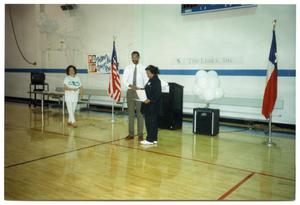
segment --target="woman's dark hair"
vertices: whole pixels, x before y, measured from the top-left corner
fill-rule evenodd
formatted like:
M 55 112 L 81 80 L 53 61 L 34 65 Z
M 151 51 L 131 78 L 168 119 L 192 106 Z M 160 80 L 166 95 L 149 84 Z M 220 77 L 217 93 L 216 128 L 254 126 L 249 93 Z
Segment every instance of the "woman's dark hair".
M 75 73 L 76 74 L 77 74 L 77 70 L 75 66 L 71 65 L 69 65 L 66 69 L 66 74 L 69 75 L 69 71 L 72 67 L 74 69 Z
M 159 68 L 155 66 L 151 65 L 150 65 L 144 70 L 148 71 L 147 70 L 153 74 L 156 75 L 160 73 L 159 70 Z
M 140 57 L 140 55 L 138 51 L 134 51 L 130 54 L 133 55 L 135 54 L 139 56 L 137 57 Z

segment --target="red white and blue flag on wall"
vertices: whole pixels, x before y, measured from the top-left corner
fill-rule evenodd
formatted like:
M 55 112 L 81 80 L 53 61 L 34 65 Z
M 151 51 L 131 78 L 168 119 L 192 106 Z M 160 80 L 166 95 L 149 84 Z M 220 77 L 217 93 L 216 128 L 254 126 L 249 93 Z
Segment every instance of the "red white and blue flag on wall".
M 109 82 L 108 95 L 116 101 L 119 102 L 121 97 L 121 91 L 120 76 L 118 72 L 118 67 L 117 56 L 115 46 L 115 40 L 113 43 L 113 48 L 111 60 L 111 70 Z
M 272 113 L 277 97 L 277 76 L 278 72 L 277 65 L 277 47 L 276 42 L 275 29 L 273 29 L 273 34 L 271 47 L 269 55 L 269 66 L 267 72 L 267 78 L 263 101 L 262 109 L 262 113 L 265 117 L 266 119 L 270 118 L 270 114 Z

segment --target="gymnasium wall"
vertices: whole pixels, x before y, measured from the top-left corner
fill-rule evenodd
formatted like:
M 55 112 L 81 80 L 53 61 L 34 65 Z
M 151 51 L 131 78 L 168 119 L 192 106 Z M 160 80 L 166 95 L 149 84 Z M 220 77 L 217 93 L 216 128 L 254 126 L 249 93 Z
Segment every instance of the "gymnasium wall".
M 277 19 L 276 35 L 277 41 L 279 75 L 278 82 L 278 100 L 273 115 L 273 122 L 295 124 L 295 89 L 296 9 L 295 5 L 259 5 L 255 7 L 200 14 L 186 15 L 180 15 L 180 5 L 80 5 L 72 11 L 62 11 L 58 5 L 6 5 L 5 22 L 5 95 L 13 97 L 28 97 L 27 93 L 30 80 L 30 73 L 33 69 L 46 71 L 46 80 L 49 84 L 52 91 L 58 86 L 62 86 L 64 75 L 64 68 L 70 64 L 76 65 L 79 69 L 84 88 L 106 89 L 108 85 L 108 74 L 87 74 L 87 54 L 111 55 L 112 49 L 112 36 L 117 35 L 116 47 L 121 70 L 130 62 L 130 54 L 134 49 L 141 52 L 141 62 L 146 65 L 151 64 L 157 65 L 161 70 L 160 78 L 168 82 L 176 82 L 184 86 L 184 92 L 186 96 L 193 95 L 194 75 L 198 69 L 215 70 L 219 73 L 220 81 L 225 93 L 224 100 L 217 104 L 212 103 L 211 107 L 220 108 L 222 117 L 261 120 L 265 120 L 260 113 L 260 105 L 264 90 L 265 82 L 265 71 L 268 65 L 268 58 L 272 36 L 272 19 Z M 11 24 L 7 7 L 10 7 L 19 43 L 26 57 L 37 62 L 36 66 L 29 65 L 22 58 L 18 51 L 13 37 Z M 185 96 L 184 101 L 184 113 L 191 113 L 193 107 L 205 106 L 201 103 L 191 102 Z

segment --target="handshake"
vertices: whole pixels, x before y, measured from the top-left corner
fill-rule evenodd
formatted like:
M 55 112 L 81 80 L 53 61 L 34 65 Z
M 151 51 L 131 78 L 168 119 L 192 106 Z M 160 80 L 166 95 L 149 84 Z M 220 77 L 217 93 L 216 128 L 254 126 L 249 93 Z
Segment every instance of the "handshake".
M 135 91 L 137 90 L 141 90 L 143 89 L 138 87 L 134 85 L 132 85 L 130 83 L 129 88 Z

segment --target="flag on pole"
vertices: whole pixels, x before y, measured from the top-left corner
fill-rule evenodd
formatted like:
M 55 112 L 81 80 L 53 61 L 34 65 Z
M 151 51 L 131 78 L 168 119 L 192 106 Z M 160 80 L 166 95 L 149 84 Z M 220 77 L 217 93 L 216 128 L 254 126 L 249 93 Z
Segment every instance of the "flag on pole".
M 111 60 L 111 69 L 110 78 L 109 82 L 108 95 L 116 101 L 119 102 L 121 97 L 121 90 L 120 77 L 118 71 L 118 67 L 117 56 L 115 46 L 115 40 L 113 43 L 113 48 Z
M 277 96 L 277 75 L 278 71 L 277 66 L 277 48 L 276 43 L 275 28 L 273 28 L 273 32 L 272 41 L 271 47 L 269 55 L 269 64 L 267 72 L 267 78 L 263 101 L 262 109 L 262 113 L 265 117 L 267 119 L 269 118 L 271 113 L 272 113 L 276 100 Z

